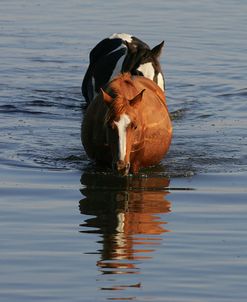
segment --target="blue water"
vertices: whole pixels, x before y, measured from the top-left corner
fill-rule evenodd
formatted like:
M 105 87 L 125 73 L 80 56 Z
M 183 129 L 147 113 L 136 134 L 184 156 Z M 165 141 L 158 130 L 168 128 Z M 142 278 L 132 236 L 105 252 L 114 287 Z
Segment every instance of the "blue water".
M 246 1 L 192 1 L 91 1 L 55 1 L 2 0 L 0 14 L 0 68 L 1 72 L 0 91 L 0 297 L 3 302 L 38 301 L 107 301 L 118 300 L 184 302 L 239 302 L 246 301 L 247 265 L 247 202 L 247 145 L 246 141 L 247 77 Z M 153 46 L 165 40 L 165 48 L 160 60 L 165 72 L 168 105 L 173 116 L 174 136 L 169 154 L 158 166 L 144 170 L 136 177 L 118 178 L 89 161 L 80 143 L 80 126 L 83 115 L 80 85 L 88 64 L 88 53 L 97 42 L 115 32 L 130 32 Z

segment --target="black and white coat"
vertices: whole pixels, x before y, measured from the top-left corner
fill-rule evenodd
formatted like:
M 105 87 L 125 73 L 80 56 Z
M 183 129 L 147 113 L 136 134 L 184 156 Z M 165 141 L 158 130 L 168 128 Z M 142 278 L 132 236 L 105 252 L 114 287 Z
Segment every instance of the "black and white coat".
M 108 38 L 104 39 L 100 42 L 91 50 L 89 58 L 90 58 L 90 62 L 82 83 L 82 93 L 87 103 L 93 100 L 99 92 L 100 88 L 107 84 L 110 81 L 117 75 L 122 72 L 129 72 L 134 75 L 139 75 L 144 76 L 152 80 L 158 84 L 163 91 L 165 88 L 165 83 L 164 78 L 159 61 L 159 57 L 161 53 L 164 43 L 163 42 L 151 49 L 146 43 L 131 35 L 122 33 L 123 34 L 114 34 Z

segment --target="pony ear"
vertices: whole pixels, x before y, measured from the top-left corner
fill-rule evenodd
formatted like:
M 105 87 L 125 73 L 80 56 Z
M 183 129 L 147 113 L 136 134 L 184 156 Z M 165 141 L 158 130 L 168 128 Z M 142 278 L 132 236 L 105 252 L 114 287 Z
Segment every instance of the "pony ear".
M 139 103 L 142 99 L 143 94 L 145 90 L 144 88 L 140 93 L 136 95 L 133 99 L 129 100 L 129 104 L 132 106 L 134 106 Z
M 102 94 L 103 100 L 106 104 L 110 104 L 112 101 L 112 97 L 101 88 L 100 89 Z
M 161 42 L 161 43 L 154 47 L 151 51 L 152 55 L 158 58 L 161 54 L 162 50 L 164 46 L 164 41 Z

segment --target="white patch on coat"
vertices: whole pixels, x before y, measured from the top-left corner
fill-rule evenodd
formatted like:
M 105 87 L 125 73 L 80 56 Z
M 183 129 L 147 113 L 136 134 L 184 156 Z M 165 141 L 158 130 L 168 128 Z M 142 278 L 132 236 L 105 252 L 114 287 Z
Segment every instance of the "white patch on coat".
M 147 63 L 142 64 L 136 69 L 141 72 L 142 72 L 143 76 L 148 78 L 152 80 L 154 80 L 155 71 L 154 70 L 153 66 L 151 62 L 149 62 Z
M 163 77 L 161 73 L 159 73 L 157 77 L 157 83 L 160 88 L 164 91 L 164 81 Z
M 133 42 L 132 41 L 132 36 L 128 34 L 124 33 L 115 33 L 109 37 L 109 39 L 113 39 L 117 38 L 116 39 L 118 38 L 123 40 L 129 43 Z
M 114 121 L 114 122 L 118 129 L 119 143 L 119 160 L 120 160 L 124 161 L 126 154 L 126 140 L 127 128 L 129 125 L 131 121 L 128 115 L 126 114 L 122 114 L 118 122 Z

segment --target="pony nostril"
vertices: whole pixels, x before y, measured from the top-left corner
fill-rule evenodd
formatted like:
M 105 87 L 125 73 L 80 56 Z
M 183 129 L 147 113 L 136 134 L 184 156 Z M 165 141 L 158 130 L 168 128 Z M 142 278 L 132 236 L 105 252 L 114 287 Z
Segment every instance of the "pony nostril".
M 113 164 L 113 170 L 120 174 L 120 175 L 124 175 L 124 176 L 128 174 L 129 172 L 130 167 L 130 163 L 125 163 L 124 161 L 120 160 L 114 163 Z
M 124 161 L 120 160 L 116 163 L 117 169 L 119 171 L 125 168 L 125 164 Z

